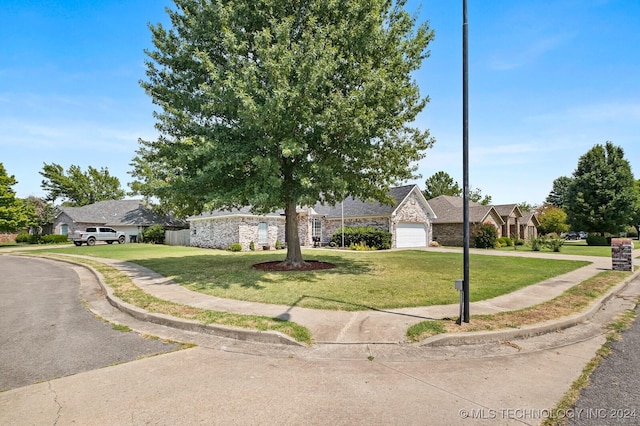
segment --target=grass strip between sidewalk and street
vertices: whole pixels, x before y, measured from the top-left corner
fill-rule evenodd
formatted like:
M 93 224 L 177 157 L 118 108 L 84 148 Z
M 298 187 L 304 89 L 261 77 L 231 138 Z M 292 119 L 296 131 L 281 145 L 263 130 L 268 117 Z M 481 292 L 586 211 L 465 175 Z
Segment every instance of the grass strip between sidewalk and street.
M 545 426 L 562 426 L 566 424 L 570 417 L 566 415 L 575 405 L 580 397 L 581 391 L 587 387 L 590 383 L 590 377 L 596 369 L 606 357 L 612 353 L 612 342 L 621 339 L 622 332 L 626 330 L 631 326 L 637 315 L 635 309 L 631 309 L 624 312 L 616 318 L 617 319 L 606 326 L 610 331 L 607 335 L 607 340 L 583 369 L 581 375 L 575 380 L 570 388 L 554 408 L 550 410 L 551 415 L 540 425 Z M 640 296 L 636 300 L 636 306 L 640 305 Z
M 106 285 L 112 288 L 116 297 L 127 303 L 152 313 L 157 313 L 200 322 L 204 324 L 218 324 L 262 331 L 276 331 L 286 335 L 303 344 L 312 344 L 312 337 L 310 331 L 306 328 L 293 322 L 262 316 L 245 315 L 218 311 L 207 310 L 180 304 L 160 299 L 145 292 L 134 284 L 132 280 L 124 273 L 113 267 L 97 261 L 68 256 L 47 254 L 43 255 L 37 254 L 42 257 L 67 261 L 82 264 L 90 267 L 101 274 Z
M 418 342 L 437 334 L 479 331 L 487 331 L 520 327 L 539 323 L 569 316 L 584 311 L 598 298 L 602 296 L 612 288 L 620 283 L 631 274 L 630 272 L 614 271 L 604 271 L 580 283 L 567 290 L 555 298 L 540 304 L 514 311 L 509 311 L 486 315 L 472 315 L 469 323 L 457 324 L 458 318 L 447 318 L 439 320 L 424 321 L 413 325 L 407 331 L 407 337 L 410 342 Z

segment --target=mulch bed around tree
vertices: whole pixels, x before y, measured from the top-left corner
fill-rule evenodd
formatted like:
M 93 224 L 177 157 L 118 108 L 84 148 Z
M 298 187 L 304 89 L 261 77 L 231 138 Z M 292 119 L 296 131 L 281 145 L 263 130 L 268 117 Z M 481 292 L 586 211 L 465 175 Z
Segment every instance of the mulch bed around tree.
M 336 267 L 336 265 L 332 263 L 313 260 L 306 260 L 303 266 L 298 268 L 291 268 L 283 264 L 283 261 L 273 261 L 254 264 L 252 268 L 265 271 L 307 271 L 322 270 L 331 269 Z

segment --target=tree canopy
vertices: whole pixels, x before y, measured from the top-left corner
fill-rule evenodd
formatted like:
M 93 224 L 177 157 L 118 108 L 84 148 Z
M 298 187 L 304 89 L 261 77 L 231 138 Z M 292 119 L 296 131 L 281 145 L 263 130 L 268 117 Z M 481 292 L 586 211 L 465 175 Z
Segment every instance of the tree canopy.
M 443 195 L 461 197 L 463 196 L 463 190 L 455 180 L 447 173 L 443 171 L 439 171 L 426 179 L 423 193 L 426 199 L 431 199 Z M 471 188 L 469 191 L 469 200 L 483 205 L 487 205 L 491 203 L 492 197 L 488 195 L 483 195 L 481 189 L 477 188 Z
M 560 208 L 551 204 L 546 204 L 538 210 L 537 216 L 540 223 L 538 230 L 541 235 L 552 233 L 560 234 L 569 231 L 569 226 L 567 223 L 567 215 L 562 208 Z
M 610 233 L 614 234 L 624 230 L 633 222 L 633 216 L 638 200 L 634 185 L 634 180 L 629 162 L 625 159 L 623 149 L 608 141 L 603 145 L 598 144 L 579 158 L 577 167 L 573 174 L 573 178 L 566 192 L 565 205 L 567 220 L 572 229 L 585 231 L 591 233 Z
M 429 99 L 421 96 L 411 73 L 420 68 L 433 34 L 426 23 L 419 24 L 404 8 L 406 1 L 373 0 L 366 2 L 311 0 L 240 0 L 220 2 L 197 0 L 175 0 L 176 10 L 168 10 L 172 28 L 159 24 L 150 26 L 154 49 L 147 51 L 147 80 L 140 83 L 160 110 L 155 115 L 160 136 L 156 141 L 141 141 L 132 175 L 142 181 L 136 188 L 171 205 L 178 215 L 196 214 L 204 210 L 250 206 L 258 214 L 285 208 L 288 252 L 285 264 L 295 267 L 303 264 L 298 235 L 296 206 L 340 202 L 347 196 L 388 201 L 388 187 L 415 177 L 415 162 L 424 157 L 424 151 L 434 143 L 428 132 L 410 126 Z
M 61 165 L 53 163 L 49 164 L 44 163 L 43 171 L 39 172 L 44 178 L 41 184 L 42 189 L 48 193 L 45 200 L 55 203 L 57 199 L 62 199 L 64 205 L 73 206 L 82 206 L 102 201 L 123 199 L 127 193 L 121 188 L 119 178 L 110 175 L 108 170 L 105 166 L 99 170 L 89 166 L 85 174 L 78 165 L 71 165 L 66 173 Z
M 0 163 L 0 232 L 14 232 L 26 226 L 28 221 L 28 216 L 22 200 L 16 198 L 16 194 L 12 187 L 18 183 L 14 175 L 8 175 L 3 163 Z
M 443 171 L 439 171 L 426 179 L 423 193 L 426 199 L 430 199 L 435 198 L 441 195 L 452 196 L 458 197 L 462 195 L 462 190 L 454 179 L 447 173 Z
M 552 205 L 556 207 L 563 208 L 565 207 L 567 192 L 568 188 L 572 181 L 572 179 L 566 176 L 557 177 L 553 182 L 552 190 L 549 194 L 546 199 L 546 203 Z

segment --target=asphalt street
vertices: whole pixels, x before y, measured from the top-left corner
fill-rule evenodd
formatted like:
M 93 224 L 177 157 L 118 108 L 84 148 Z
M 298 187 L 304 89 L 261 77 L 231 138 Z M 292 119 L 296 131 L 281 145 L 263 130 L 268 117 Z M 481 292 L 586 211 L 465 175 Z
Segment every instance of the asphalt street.
M 70 265 L 40 259 L 0 256 L 0 342 L 0 391 L 28 385 L 45 380 L 74 374 L 137 359 L 141 357 L 175 350 L 179 346 L 143 337 L 137 333 L 117 331 L 111 325 L 96 317 L 83 306 L 82 299 L 91 297 L 96 290 L 82 289 L 78 275 Z
M 591 376 L 589 386 L 582 391 L 580 397 L 572 411 L 570 425 L 590 426 L 627 424 L 628 425 L 640 425 L 640 322 L 637 318 L 629 329 L 622 333 L 622 339 L 612 343 L 612 353 L 604 359 Z M 635 311 L 640 315 L 640 306 Z

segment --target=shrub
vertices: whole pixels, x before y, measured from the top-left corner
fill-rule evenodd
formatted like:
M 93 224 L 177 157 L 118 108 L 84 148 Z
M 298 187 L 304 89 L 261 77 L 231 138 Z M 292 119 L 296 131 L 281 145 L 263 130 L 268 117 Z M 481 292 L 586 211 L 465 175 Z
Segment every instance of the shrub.
M 356 228 L 344 227 L 344 242 L 345 246 L 350 247 L 353 245 L 363 244 L 369 248 L 374 249 L 382 250 L 391 248 L 391 233 L 387 231 L 369 227 L 360 227 Z M 340 247 L 342 243 L 342 229 L 340 229 L 334 233 L 331 239 L 331 242 Z
M 162 244 L 164 241 L 165 232 L 163 226 L 158 224 L 154 224 L 145 229 L 142 233 L 143 235 L 143 241 L 152 243 L 157 244 Z
M 279 240 L 276 240 L 275 244 L 275 248 L 276 250 L 280 250 L 283 249 L 283 248 Z
M 234 252 L 238 252 L 242 251 L 242 245 L 239 243 L 233 243 L 235 244 L 231 244 L 228 248 L 228 250 Z
M 377 250 L 373 247 L 369 247 L 363 242 L 359 242 L 361 243 L 351 243 L 349 247 L 350 250 L 361 251 L 370 251 Z
M 491 248 L 495 247 L 496 242 L 497 238 L 497 229 L 493 225 L 487 224 L 482 224 L 476 226 L 472 232 L 472 235 L 474 240 L 474 244 L 476 248 Z
M 546 241 L 546 245 L 550 248 L 555 252 L 559 252 L 565 241 L 561 238 L 551 238 Z
M 15 239 L 16 243 L 28 243 L 31 235 L 26 232 L 22 232 L 18 234 Z
M 67 235 L 53 234 L 49 234 L 47 235 L 43 235 L 41 239 L 42 243 L 45 244 L 57 244 L 66 243 L 67 241 Z
M 254 241 L 250 241 L 249 246 L 249 250 L 251 251 L 255 251 L 255 245 Z
M 499 237 L 497 241 L 500 245 L 500 247 L 510 247 L 514 246 L 513 240 L 511 238 L 507 237 Z
M 541 237 L 537 237 L 539 238 L 535 238 L 531 239 L 530 244 L 533 251 L 540 251 L 543 247 L 545 244 L 545 239 Z
M 610 240 L 608 241 L 606 237 L 599 235 L 589 235 L 586 240 L 588 246 L 606 246 L 610 245 Z

